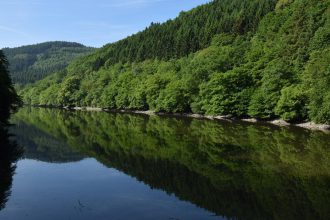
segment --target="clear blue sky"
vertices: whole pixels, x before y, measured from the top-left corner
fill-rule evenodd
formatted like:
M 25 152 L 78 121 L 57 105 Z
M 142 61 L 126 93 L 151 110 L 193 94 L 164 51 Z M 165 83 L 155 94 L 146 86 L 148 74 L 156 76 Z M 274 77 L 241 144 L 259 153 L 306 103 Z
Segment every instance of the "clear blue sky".
M 107 43 L 116 41 L 143 29 L 152 22 L 162 22 L 175 17 L 182 11 L 188 10 L 196 6 L 211 1 L 209 0 L 0 0 L 0 48 L 7 47 L 15 47 L 24 45 L 57 40 L 77 42 L 90 46 L 99 47 Z

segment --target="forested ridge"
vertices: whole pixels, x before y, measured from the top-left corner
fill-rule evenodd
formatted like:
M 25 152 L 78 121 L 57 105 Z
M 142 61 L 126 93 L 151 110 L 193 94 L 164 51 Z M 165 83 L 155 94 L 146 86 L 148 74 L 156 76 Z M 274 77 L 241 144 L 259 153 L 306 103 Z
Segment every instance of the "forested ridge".
M 255 30 L 260 20 L 263 16 L 274 8 L 276 0 L 259 0 L 255 1 L 237 0 L 214 0 L 207 4 L 195 8 L 188 12 L 183 12 L 174 20 L 169 20 L 163 24 L 157 23 L 153 23 L 143 31 L 120 41 L 114 44 L 110 44 L 106 46 L 99 51 L 99 56 L 96 64 L 101 65 L 109 65 L 119 63 L 143 61 L 147 59 L 158 59 L 167 60 L 173 58 L 179 58 L 209 46 L 215 34 L 225 33 L 240 34 L 244 34 Z
M 3 50 L 8 59 L 10 64 L 9 69 L 13 82 L 18 86 L 23 86 L 28 83 L 32 83 L 41 79 L 42 79 L 52 73 L 62 70 L 66 68 L 70 61 L 80 56 L 86 55 L 95 49 L 76 43 L 58 41 L 53 42 L 48 42 L 32 45 L 25 46 L 14 48 L 4 48 Z
M 253 117 L 261 119 L 281 118 L 289 122 L 310 121 L 321 123 L 330 123 L 330 47 L 329 0 L 215 0 L 190 11 L 181 13 L 178 18 L 161 24 L 153 24 L 145 30 L 113 44 L 107 45 L 91 54 L 75 60 L 64 70 L 50 76 L 28 87 L 20 92 L 26 104 L 61 106 L 90 106 L 114 109 L 151 110 L 162 112 L 186 112 L 210 115 L 230 115 L 234 117 Z

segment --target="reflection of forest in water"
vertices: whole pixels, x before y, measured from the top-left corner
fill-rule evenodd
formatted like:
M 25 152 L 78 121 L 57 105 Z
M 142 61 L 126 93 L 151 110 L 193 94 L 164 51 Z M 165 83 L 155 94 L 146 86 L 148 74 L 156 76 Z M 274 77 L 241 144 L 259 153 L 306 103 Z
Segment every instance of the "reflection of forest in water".
M 36 126 L 29 125 L 22 121 L 18 121 L 12 129 L 13 133 L 15 133 L 15 138 L 20 145 L 24 147 L 24 158 L 28 159 L 32 159 L 40 161 L 55 163 L 61 163 L 78 161 L 84 158 L 83 154 L 79 150 L 72 147 L 67 144 L 65 140 L 61 138 L 57 138 L 43 131 Z
M 13 131 L 17 136 L 18 142 L 25 146 L 26 157 L 51 162 L 63 162 L 76 161 L 86 157 L 93 157 L 109 167 L 113 167 L 126 173 L 151 186 L 174 194 L 179 198 L 193 203 L 220 215 L 236 219 L 325 219 L 330 216 L 328 204 L 330 204 L 330 151 L 329 147 L 330 135 L 296 128 L 283 128 L 266 125 L 258 125 L 243 123 L 221 122 L 183 118 L 135 115 L 129 114 L 111 114 L 99 112 L 73 112 L 47 109 L 24 108 L 12 119 L 17 126 Z

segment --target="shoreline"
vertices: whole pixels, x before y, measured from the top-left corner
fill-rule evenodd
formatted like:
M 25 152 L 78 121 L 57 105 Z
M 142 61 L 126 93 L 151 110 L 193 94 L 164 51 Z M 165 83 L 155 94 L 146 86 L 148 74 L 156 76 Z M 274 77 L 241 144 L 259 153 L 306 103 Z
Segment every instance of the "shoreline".
M 267 120 L 259 120 L 255 118 L 237 118 L 230 116 L 215 116 L 198 114 L 188 113 L 169 113 L 157 112 L 149 110 L 144 111 L 140 110 L 130 110 L 110 109 L 94 107 L 64 107 L 52 106 L 34 105 L 31 107 L 48 108 L 52 108 L 68 110 L 81 111 L 107 112 L 118 113 L 131 113 L 149 115 L 172 116 L 183 117 L 187 117 L 199 119 L 217 120 L 236 121 L 234 120 L 241 121 L 251 123 L 265 123 L 274 125 L 282 127 L 286 127 L 293 126 L 302 128 L 310 130 L 316 130 L 325 132 L 330 133 L 330 125 L 324 124 L 317 124 L 313 122 L 294 123 L 290 123 L 285 121 L 281 119 Z

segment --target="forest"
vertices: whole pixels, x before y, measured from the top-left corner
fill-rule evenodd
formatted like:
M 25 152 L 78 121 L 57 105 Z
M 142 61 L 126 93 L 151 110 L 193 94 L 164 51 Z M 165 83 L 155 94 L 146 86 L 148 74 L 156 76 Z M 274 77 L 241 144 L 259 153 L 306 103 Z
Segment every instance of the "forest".
M 94 50 L 94 48 L 86 47 L 83 45 L 76 43 L 56 41 L 54 42 L 49 42 L 26 46 L 19 47 L 15 48 L 4 48 L 3 51 L 7 58 L 10 64 L 9 69 L 12 79 L 15 84 L 19 88 L 29 83 L 32 83 L 44 78 L 49 75 L 55 72 L 65 69 L 69 63 L 74 59 L 81 56 L 86 55 L 90 52 Z
M 144 30 L 118 42 L 106 45 L 90 54 L 73 60 L 67 68 L 60 70 L 33 84 L 27 86 L 19 92 L 25 104 L 62 107 L 87 106 L 111 109 L 148 110 L 170 113 L 195 113 L 207 115 L 224 115 L 232 117 L 251 117 L 263 120 L 280 118 L 289 122 L 312 121 L 318 123 L 330 124 L 330 43 L 329 0 L 215 0 L 187 12 L 182 12 L 176 19 L 170 20 L 162 24 L 154 23 Z

